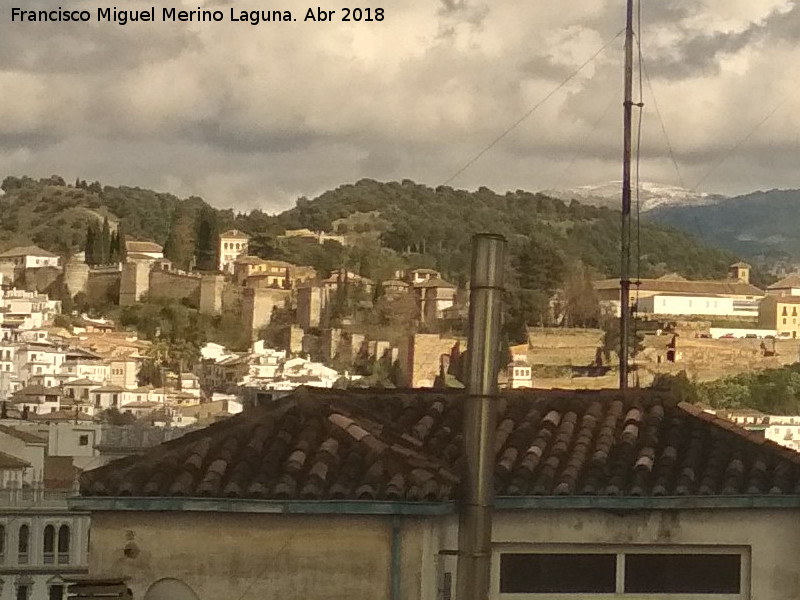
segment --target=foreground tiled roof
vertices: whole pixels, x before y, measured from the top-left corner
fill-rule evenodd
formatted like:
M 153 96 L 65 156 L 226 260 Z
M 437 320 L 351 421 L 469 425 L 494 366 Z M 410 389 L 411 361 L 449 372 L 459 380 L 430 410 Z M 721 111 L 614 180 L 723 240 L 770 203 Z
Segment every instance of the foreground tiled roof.
M 89 496 L 158 496 L 279 499 L 452 500 L 458 496 L 458 474 L 463 468 L 460 430 L 464 392 L 374 391 L 329 391 L 304 389 L 268 407 L 260 407 L 162 445 L 84 474 L 80 493 Z M 498 399 L 495 475 L 496 493 L 500 496 L 679 496 L 800 494 L 800 455 L 687 405 L 675 403 L 658 395 L 641 393 L 622 400 L 613 392 L 551 392 L 529 391 Z

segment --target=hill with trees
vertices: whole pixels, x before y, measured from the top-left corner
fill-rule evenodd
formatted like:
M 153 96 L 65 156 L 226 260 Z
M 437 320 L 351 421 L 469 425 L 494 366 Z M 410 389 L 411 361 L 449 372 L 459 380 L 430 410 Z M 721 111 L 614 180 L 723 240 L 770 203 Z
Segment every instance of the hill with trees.
M 785 262 L 797 262 L 800 258 L 800 214 L 797 209 L 800 198 L 800 190 L 770 190 L 751 193 L 704 206 L 678 206 L 659 208 L 647 213 L 647 218 L 658 224 L 664 224 L 684 231 L 715 246 L 727 249 L 745 258 L 759 259 L 766 263 Z
M 550 300 L 557 290 L 564 290 L 561 323 L 579 326 L 597 326 L 598 316 L 591 283 L 592 278 L 615 276 L 619 267 L 619 213 L 611 209 L 564 201 L 519 190 L 500 195 L 484 187 L 472 192 L 441 186 L 434 189 L 408 180 L 385 183 L 369 180 L 341 186 L 314 199 L 299 198 L 294 207 L 274 216 L 258 210 L 245 213 L 214 209 L 199 197 L 180 199 L 172 195 L 137 188 L 104 186 L 79 180 L 73 186 L 57 176 L 36 181 L 28 177 L 7 177 L 2 184 L 4 194 L 0 200 L 0 249 L 19 244 L 34 243 L 58 253 L 88 249 L 87 257 L 97 264 L 120 255 L 119 231 L 115 240 L 105 221 L 118 225 L 125 234 L 164 245 L 165 255 L 183 269 L 193 264 L 208 270 L 216 266 L 215 242 L 218 232 L 234 227 L 251 235 L 251 254 L 314 266 L 321 274 L 342 266 L 377 281 L 394 278 L 396 270 L 427 266 L 441 271 L 446 279 L 463 286 L 468 278 L 472 234 L 479 232 L 501 233 L 509 240 L 509 255 L 507 279 L 509 313 L 507 321 L 512 339 L 523 339 L 525 324 L 545 323 L 550 313 Z M 633 248 L 639 250 L 633 274 L 653 278 L 674 271 L 692 279 L 724 277 L 736 255 L 704 245 L 686 234 L 660 225 L 642 223 L 639 231 L 633 231 Z M 284 230 L 303 228 L 346 235 L 346 246 L 330 240 L 320 245 L 314 238 L 285 238 Z

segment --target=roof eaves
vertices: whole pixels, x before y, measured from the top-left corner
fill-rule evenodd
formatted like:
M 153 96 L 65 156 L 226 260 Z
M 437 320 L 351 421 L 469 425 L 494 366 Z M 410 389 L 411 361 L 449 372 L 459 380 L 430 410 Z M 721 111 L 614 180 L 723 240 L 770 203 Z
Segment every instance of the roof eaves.
M 96 511 L 170 511 L 193 512 L 227 512 L 281 514 L 349 514 L 372 515 L 405 515 L 426 516 L 447 515 L 455 512 L 455 504 L 451 502 L 421 502 L 337 500 L 319 501 L 297 500 L 265 500 L 221 498 L 125 497 L 102 497 L 91 496 L 68 498 L 69 509 Z

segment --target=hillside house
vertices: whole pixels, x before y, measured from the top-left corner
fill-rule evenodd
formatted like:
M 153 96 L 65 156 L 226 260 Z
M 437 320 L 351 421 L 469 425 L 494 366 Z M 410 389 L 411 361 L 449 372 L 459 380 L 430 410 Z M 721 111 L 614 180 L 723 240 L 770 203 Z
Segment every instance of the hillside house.
M 630 305 L 637 307 L 637 312 L 661 315 L 694 315 L 728 317 L 758 317 L 759 303 L 765 296 L 765 292 L 745 281 L 731 279 L 722 281 L 698 281 L 688 280 L 676 274 L 671 274 L 655 279 L 642 279 L 639 286 L 631 286 Z M 594 286 L 602 308 L 610 314 L 619 315 L 620 297 L 619 279 L 607 279 L 594 282 Z
M 419 313 L 421 322 L 431 322 L 442 318 L 444 311 L 454 306 L 456 294 L 456 286 L 438 277 L 431 277 L 413 285 L 413 289 L 417 299 L 419 309 Z
M 800 296 L 800 274 L 796 273 L 792 273 L 767 287 L 767 295 L 784 296 Z
M 89 576 L 124 576 L 136 599 L 150 599 L 163 578 L 180 583 L 187 599 L 265 597 L 432 600 L 452 595 L 457 573 L 458 516 L 461 412 L 462 393 L 303 390 L 281 400 L 255 408 L 156 448 L 82 474 L 80 498 L 72 500 L 73 508 L 92 512 Z M 639 598 L 783 600 L 796 597 L 800 582 L 795 560 L 800 548 L 800 455 L 687 405 L 648 392 L 635 394 L 531 391 L 510 393 L 498 400 L 494 485 L 497 493 L 493 518 L 491 598 Z
M 48 413 L 59 410 L 62 392 L 60 388 L 51 388 L 40 385 L 30 385 L 19 390 L 12 395 L 9 402 L 10 406 L 17 410 L 19 414 L 41 414 Z
M 769 295 L 759 303 L 759 327 L 777 330 L 777 336 L 783 338 L 797 338 L 800 333 L 800 314 L 800 296 L 786 295 L 777 296 Z
M 533 388 L 533 378 L 531 365 L 524 359 L 517 358 L 507 366 L 508 388 L 515 389 Z
M 156 260 L 164 259 L 163 251 L 163 247 L 155 242 L 134 240 L 128 237 L 125 242 L 127 255 L 139 255 Z
M 33 269 L 47 267 L 60 268 L 60 257 L 52 253 L 37 246 L 33 246 L 16 247 L 1 253 L 0 254 L 0 262 L 10 262 L 14 264 L 15 268 L 24 269 Z
M 232 229 L 224 232 L 219 236 L 218 249 L 218 253 L 219 261 L 218 265 L 219 271 L 221 271 L 233 274 L 235 261 L 240 256 L 247 255 L 249 239 L 248 235 L 236 229 Z

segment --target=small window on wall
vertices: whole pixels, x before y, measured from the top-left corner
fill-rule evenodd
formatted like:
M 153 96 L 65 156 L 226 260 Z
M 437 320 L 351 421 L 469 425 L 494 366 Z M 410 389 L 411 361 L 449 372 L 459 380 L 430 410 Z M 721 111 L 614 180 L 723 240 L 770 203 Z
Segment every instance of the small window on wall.
M 614 593 L 616 589 L 616 555 L 612 554 L 503 554 L 500 563 L 500 593 Z
M 679 548 L 665 548 L 661 553 L 657 547 L 648 547 L 648 552 L 639 552 L 635 549 L 603 549 L 596 552 L 584 551 L 549 553 L 502 553 L 499 562 L 499 589 L 501 597 L 506 594 L 533 599 L 550 600 L 564 593 L 570 598 L 592 599 L 596 593 L 598 598 L 607 598 L 607 594 L 639 600 L 645 594 L 653 594 L 662 599 L 671 598 L 679 600 L 687 596 L 697 600 L 704 597 L 716 600 L 744 600 L 742 580 L 743 569 L 748 563 L 743 561 L 744 554 L 734 551 L 700 553 L 694 546 L 691 552 L 681 552 Z
M 740 594 L 741 566 L 740 554 L 628 554 L 625 558 L 625 593 L 690 594 Z

